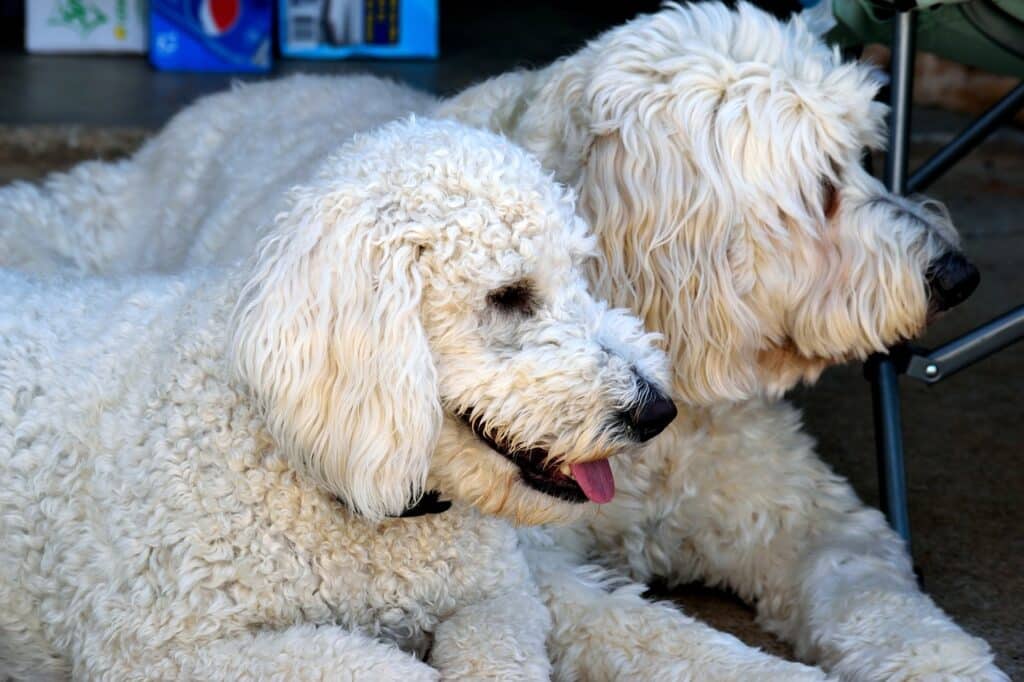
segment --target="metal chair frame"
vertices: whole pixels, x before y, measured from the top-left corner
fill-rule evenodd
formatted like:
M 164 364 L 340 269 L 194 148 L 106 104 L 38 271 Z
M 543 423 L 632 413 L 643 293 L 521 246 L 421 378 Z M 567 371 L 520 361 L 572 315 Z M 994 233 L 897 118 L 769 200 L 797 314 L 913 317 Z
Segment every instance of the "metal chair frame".
M 865 376 L 871 382 L 876 449 L 882 509 L 890 523 L 909 545 L 911 538 L 903 447 L 898 376 L 902 374 L 928 384 L 934 384 L 1024 338 L 1024 305 L 1020 305 L 995 319 L 933 350 L 902 346 L 871 357 L 865 365 Z M 890 191 L 901 195 L 924 190 L 988 137 L 995 129 L 1015 115 L 1024 105 L 1024 81 L 962 131 L 911 175 L 907 174 L 911 102 L 915 53 L 916 12 L 912 9 L 898 12 L 893 19 L 890 93 L 891 103 L 888 150 L 884 170 L 884 183 Z

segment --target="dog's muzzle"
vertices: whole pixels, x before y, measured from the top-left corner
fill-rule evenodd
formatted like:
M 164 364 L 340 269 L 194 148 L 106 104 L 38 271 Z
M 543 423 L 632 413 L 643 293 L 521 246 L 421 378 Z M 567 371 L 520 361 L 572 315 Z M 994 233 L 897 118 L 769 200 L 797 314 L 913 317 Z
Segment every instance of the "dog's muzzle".
M 959 252 L 949 252 L 932 262 L 927 270 L 926 277 L 929 288 L 929 296 L 932 309 L 937 312 L 945 311 L 963 302 L 974 292 L 980 281 L 979 270 Z

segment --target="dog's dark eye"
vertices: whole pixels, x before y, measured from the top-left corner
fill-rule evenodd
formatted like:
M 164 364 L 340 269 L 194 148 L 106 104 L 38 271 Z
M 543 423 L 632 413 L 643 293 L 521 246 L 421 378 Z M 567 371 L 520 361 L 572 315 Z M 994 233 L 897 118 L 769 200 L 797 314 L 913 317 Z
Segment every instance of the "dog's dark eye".
M 824 214 L 827 219 L 831 219 L 835 214 L 839 207 L 839 200 L 837 188 L 831 181 L 826 179 L 822 184 Z
M 487 297 L 487 302 L 489 306 L 503 312 L 528 314 L 532 313 L 535 305 L 534 293 L 529 281 L 520 281 L 507 286 L 496 289 L 490 292 Z

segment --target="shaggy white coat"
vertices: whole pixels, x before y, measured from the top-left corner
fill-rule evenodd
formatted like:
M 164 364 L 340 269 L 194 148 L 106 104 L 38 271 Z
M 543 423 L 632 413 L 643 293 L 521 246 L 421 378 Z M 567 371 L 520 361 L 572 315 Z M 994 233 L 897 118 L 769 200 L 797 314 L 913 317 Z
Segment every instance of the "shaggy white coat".
M 20 273 L 0 272 L 0 585 L 0 677 L 22 679 L 378 680 L 547 680 L 551 667 L 545 645 L 552 624 L 512 525 L 482 509 L 522 525 L 577 517 L 586 506 L 541 493 L 521 481 L 511 460 L 492 450 L 457 416 L 470 409 L 484 432 L 498 442 L 545 449 L 554 467 L 635 450 L 635 439 L 613 421 L 652 391 L 666 391 L 666 360 L 636 318 L 598 303 L 587 294 L 581 264 L 594 247 L 566 192 L 551 182 L 533 158 L 493 135 L 456 124 L 411 121 L 390 125 L 332 155 L 310 182 L 294 191 L 254 264 L 169 275 L 37 280 Z M 454 504 L 443 514 L 391 520 L 429 488 Z M 490 292 L 527 282 L 532 290 L 529 311 L 492 306 Z
M 844 679 L 1004 679 L 985 643 L 964 633 L 916 586 L 906 549 L 878 512 L 865 508 L 849 487 L 820 461 L 795 409 L 777 398 L 796 381 L 811 381 L 828 365 L 872 352 L 921 330 L 928 318 L 924 272 L 931 259 L 956 245 L 956 236 L 942 210 L 889 195 L 858 165 L 862 147 L 881 143 L 885 109 L 873 100 L 879 81 L 866 66 L 843 62 L 798 18 L 783 24 L 747 4 L 734 11 L 708 3 L 666 9 L 609 32 L 579 52 L 537 72 L 506 73 L 442 103 L 375 78 L 290 79 L 210 97 L 183 112 L 132 159 L 118 164 L 86 164 L 37 185 L 19 184 L 0 190 L 0 242 L 6 245 L 5 262 L 40 272 L 62 267 L 104 272 L 167 269 L 247 254 L 258 235 L 259 217 L 280 206 L 282 190 L 314 151 L 359 129 L 410 111 L 432 111 L 504 133 L 537 155 L 558 179 L 578 189 L 581 209 L 597 232 L 602 258 L 589 272 L 600 294 L 635 311 L 665 335 L 683 413 L 639 460 L 617 464 L 618 496 L 596 519 L 564 534 L 532 564 L 556 619 L 550 644 L 557 671 L 569 678 L 626 676 L 691 679 L 793 679 L 801 673 L 662 606 L 653 617 L 633 586 L 608 595 L 592 574 L 567 568 L 593 558 L 642 582 L 658 575 L 673 583 L 697 580 L 730 587 L 757 607 L 761 624 L 795 646 L 798 655 Z

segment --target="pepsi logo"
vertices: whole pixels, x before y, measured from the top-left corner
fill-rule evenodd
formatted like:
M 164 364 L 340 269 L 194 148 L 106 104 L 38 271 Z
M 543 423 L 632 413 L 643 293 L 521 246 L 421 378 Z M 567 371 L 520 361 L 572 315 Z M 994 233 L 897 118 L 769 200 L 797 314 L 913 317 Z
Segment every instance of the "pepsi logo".
M 222 35 L 230 30 L 237 23 L 241 13 L 242 0 L 201 0 L 199 4 L 199 18 L 204 31 L 207 35 L 216 36 Z

